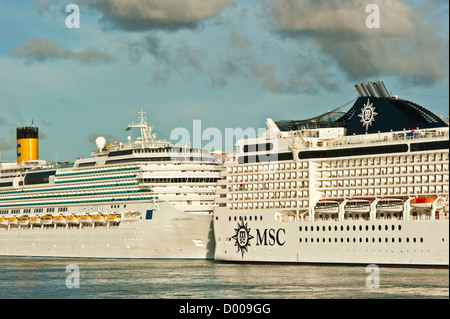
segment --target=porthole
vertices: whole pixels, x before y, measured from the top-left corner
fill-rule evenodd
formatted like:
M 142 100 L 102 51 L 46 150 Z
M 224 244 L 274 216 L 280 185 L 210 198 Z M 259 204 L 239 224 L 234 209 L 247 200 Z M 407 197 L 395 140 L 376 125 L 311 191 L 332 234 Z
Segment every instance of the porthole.
M 349 238 L 347 238 L 347 244 L 349 242 Z
M 416 238 L 414 236 L 413 240 L 414 244 L 416 242 Z
M 302 242 L 302 238 L 299 238 L 299 242 L 301 243 Z
M 310 230 L 313 231 L 314 231 L 314 227 L 312 225 Z
M 388 238 L 386 236 L 385 240 L 386 244 L 388 242 Z
M 305 231 L 308 231 L 308 226 L 305 226 Z
M 402 229 L 401 225 L 398 225 L 398 230 L 401 230 Z
M 394 237 L 392 237 L 392 243 L 396 242 L 395 241 Z
M 316 228 L 317 231 L 320 231 L 320 227 L 318 225 Z
M 353 229 L 353 231 L 356 231 L 356 226 L 354 224 Z
M 360 224 L 359 229 L 361 232 L 362 230 L 362 226 Z
M 380 224 L 378 227 L 379 232 L 380 230 L 381 232 L 382 227 Z
M 421 236 L 420 241 L 422 244 L 423 242 L 423 238 Z
M 401 242 L 401 238 L 399 236 L 398 241 L 400 244 Z
M 299 230 L 301 233 L 302 229 L 302 226 L 299 226 Z
M 330 232 L 332 228 L 331 227 L 330 225 L 328 228 Z
M 325 226 L 323 226 L 322 229 L 324 232 L 326 230 Z
M 376 226 L 372 225 L 372 231 L 375 231 L 375 227 Z
M 409 238 L 406 238 L 406 242 L 409 243 Z
M 335 231 L 337 231 L 337 226 L 334 227 Z
M 350 229 L 349 225 L 346 225 L 348 226 L 346 227 L 348 232 Z
M 369 229 L 368 225 L 366 225 L 365 228 L 366 231 L 370 230 Z
M 340 230 L 343 231 L 343 229 L 344 229 L 342 225 L 341 224 Z
M 392 225 L 391 229 L 394 231 L 395 229 L 395 225 Z
M 388 225 L 385 225 L 385 229 L 387 232 L 388 228 Z

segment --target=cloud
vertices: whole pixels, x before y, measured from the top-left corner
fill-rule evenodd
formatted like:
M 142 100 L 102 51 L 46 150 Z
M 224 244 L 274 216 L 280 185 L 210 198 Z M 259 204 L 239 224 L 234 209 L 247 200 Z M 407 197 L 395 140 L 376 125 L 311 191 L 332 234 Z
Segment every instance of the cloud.
M 77 52 L 67 48 L 55 42 L 49 38 L 43 38 L 33 37 L 26 40 L 21 44 L 13 46 L 12 49 L 13 55 L 18 58 L 22 59 L 27 63 L 38 62 L 55 59 L 70 60 L 86 64 L 92 64 L 102 62 L 109 62 L 113 60 L 113 57 L 107 53 L 96 49 L 90 48 Z
M 327 68 L 327 63 L 318 57 L 311 54 L 283 52 L 279 47 L 275 49 L 277 54 L 281 59 L 273 58 L 277 55 L 261 55 L 260 50 L 251 43 L 250 39 L 235 32 L 230 35 L 228 42 L 228 46 L 231 50 L 223 58 L 218 60 L 215 67 L 210 68 L 209 75 L 214 86 L 226 86 L 231 81 L 236 81 L 239 77 L 256 86 L 275 93 L 307 93 L 314 94 L 319 92 L 324 87 L 330 90 L 336 90 L 337 86 L 336 81 Z M 266 48 L 267 52 L 275 48 Z
M 411 7 L 400 0 L 379 0 L 370 2 L 378 5 L 380 12 L 380 28 L 367 28 L 365 22 L 368 15 L 365 10 L 368 3 L 363 0 L 337 0 L 332 2 L 323 0 L 271 0 L 271 9 L 270 13 L 273 18 L 273 28 L 281 37 L 314 42 L 326 56 L 330 56 L 345 73 L 349 79 L 358 81 L 367 79 L 375 76 L 392 75 L 397 76 L 409 84 L 422 85 L 431 85 L 447 77 L 448 51 L 448 41 L 438 35 L 438 30 L 434 30 L 425 24 L 421 15 Z
M 87 5 L 99 11 L 102 15 L 101 21 L 109 27 L 137 31 L 156 29 L 174 30 L 182 28 L 195 28 L 203 20 L 216 15 L 222 11 L 227 6 L 234 5 L 234 1 L 226 0 L 129 0 L 125 1 L 121 0 L 80 0 L 79 3 Z

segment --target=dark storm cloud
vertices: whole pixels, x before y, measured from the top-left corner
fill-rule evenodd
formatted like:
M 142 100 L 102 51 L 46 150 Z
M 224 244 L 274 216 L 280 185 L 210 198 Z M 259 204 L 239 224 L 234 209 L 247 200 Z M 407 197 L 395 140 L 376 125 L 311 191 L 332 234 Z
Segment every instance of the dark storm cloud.
M 365 24 L 366 19 L 369 14 L 364 10 L 369 2 L 362 0 L 337 0 L 332 2 L 323 0 L 271 0 L 271 14 L 273 18 L 275 31 L 283 37 L 297 39 L 307 39 L 316 43 L 322 52 L 333 59 L 351 80 L 365 80 L 370 77 L 382 75 L 394 75 L 411 84 L 430 85 L 445 78 L 447 74 L 448 48 L 448 41 L 438 35 L 441 30 L 434 30 L 425 24 L 421 15 L 401 0 L 379 0 L 370 2 L 378 5 L 380 12 L 380 28 L 367 28 Z
M 127 30 L 141 31 L 145 30 L 158 29 L 176 30 L 182 28 L 194 28 L 203 20 L 218 14 L 226 7 L 235 4 L 229 0 L 173 0 L 169 1 L 165 0 L 130 0 L 126 1 L 120 0 L 80 0 L 79 3 L 88 5 L 101 13 L 102 15 L 101 21 L 109 27 Z

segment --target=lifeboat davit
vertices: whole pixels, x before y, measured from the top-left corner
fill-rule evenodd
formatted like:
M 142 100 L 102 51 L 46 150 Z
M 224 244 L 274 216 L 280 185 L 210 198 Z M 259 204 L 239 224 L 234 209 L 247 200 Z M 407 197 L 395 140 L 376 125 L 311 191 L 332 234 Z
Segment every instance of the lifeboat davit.
M 86 214 L 85 214 L 80 217 L 80 222 L 85 225 L 89 225 L 92 224 L 92 217 L 90 215 Z
M 0 217 L 0 226 L 7 226 L 8 224 L 8 222 L 6 218 L 2 217 Z
M 30 222 L 30 220 L 28 216 L 24 215 L 18 218 L 18 225 L 21 226 L 28 226 Z
M 395 213 L 402 212 L 404 207 L 404 204 L 403 200 L 396 198 L 381 198 L 376 205 L 376 210 L 380 212 L 390 212 Z
M 48 214 L 44 215 L 41 219 L 41 224 L 44 225 L 49 225 L 53 224 L 53 216 L 51 214 Z
M 322 200 L 315 204 L 315 206 L 314 209 L 316 213 L 329 214 L 334 214 L 339 212 L 339 202 L 330 200 Z
M 411 203 L 411 207 L 418 208 L 426 208 L 431 209 L 434 201 L 438 198 L 436 197 L 429 197 L 421 196 L 412 199 L 410 205 Z
M 18 221 L 17 217 L 13 216 L 9 218 L 8 219 L 8 225 L 18 225 Z
M 54 218 L 54 223 L 58 225 L 66 225 L 66 218 L 64 216 L 60 215 L 59 215 Z
M 41 225 L 41 218 L 38 216 L 32 216 L 30 220 L 30 224 L 33 225 Z
M 109 222 L 118 222 L 116 223 L 120 222 L 120 216 L 114 213 L 110 214 L 109 213 L 107 220 Z
M 104 215 L 100 214 L 95 214 L 92 219 L 93 222 L 97 224 L 106 224 L 106 219 Z
M 370 203 L 368 200 L 364 200 L 354 199 L 353 200 L 349 200 L 345 205 L 344 210 L 348 212 L 363 213 L 369 213 L 370 211 Z
M 66 222 L 69 224 L 73 225 L 77 225 L 81 222 L 79 222 L 79 218 L 78 217 L 73 215 L 69 215 L 68 217 L 67 215 Z

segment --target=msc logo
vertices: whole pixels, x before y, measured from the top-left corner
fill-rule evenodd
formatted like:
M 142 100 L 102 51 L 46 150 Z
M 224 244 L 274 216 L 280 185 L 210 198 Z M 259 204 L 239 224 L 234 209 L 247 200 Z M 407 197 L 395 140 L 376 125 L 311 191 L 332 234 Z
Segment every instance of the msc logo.
M 242 258 L 244 255 L 244 251 L 248 253 L 247 247 L 250 246 L 250 240 L 254 238 L 254 237 L 250 235 L 250 230 L 252 229 L 247 228 L 247 223 L 244 224 L 243 220 L 241 225 L 238 222 L 238 228 L 234 229 L 237 233 L 231 238 L 235 239 L 235 246 L 239 247 L 237 252 L 239 253 L 239 250 L 242 254 Z
M 285 234 L 285 229 L 279 228 L 281 229 L 276 230 L 272 228 L 270 229 L 266 229 L 265 228 L 261 235 L 261 233 L 259 229 L 255 230 L 257 231 L 257 241 L 256 245 L 258 246 L 261 245 L 268 246 L 266 245 L 273 246 L 276 244 L 282 247 L 285 243 L 284 239 L 283 242 L 280 237 L 281 233 Z
M 281 228 L 277 230 L 272 228 L 268 229 L 265 229 L 262 231 L 256 228 L 256 246 L 275 246 L 273 245 L 283 246 L 285 243 L 284 237 L 285 233 L 285 229 Z M 235 230 L 235 235 L 231 237 L 235 240 L 235 245 L 238 248 L 237 253 L 241 252 L 243 258 L 244 256 L 244 252 L 248 252 L 248 247 L 251 246 L 250 241 L 255 238 L 255 237 L 250 234 L 251 228 L 248 228 L 248 224 L 242 221 L 242 224 L 238 224 Z

